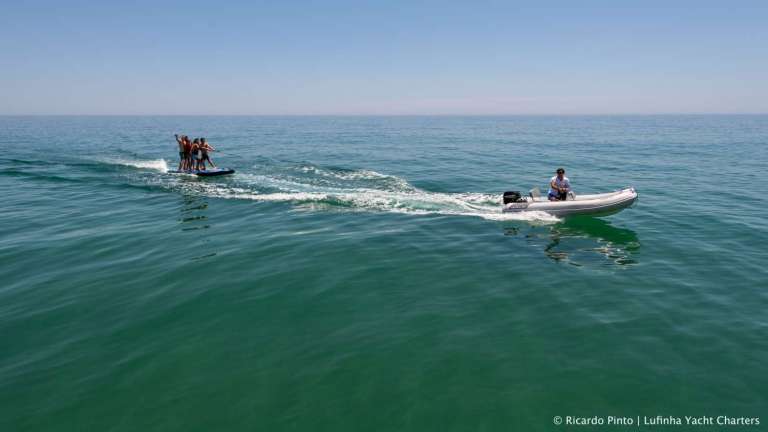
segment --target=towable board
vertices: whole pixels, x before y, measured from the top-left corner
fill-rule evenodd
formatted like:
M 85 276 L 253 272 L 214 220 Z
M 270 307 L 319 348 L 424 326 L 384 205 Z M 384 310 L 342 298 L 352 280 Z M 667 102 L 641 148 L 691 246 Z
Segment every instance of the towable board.
M 235 173 L 235 170 L 231 169 L 219 168 L 213 168 L 215 169 L 201 170 L 169 170 L 168 173 L 171 174 L 181 174 L 196 175 L 202 177 L 218 176 L 225 175 L 229 175 Z

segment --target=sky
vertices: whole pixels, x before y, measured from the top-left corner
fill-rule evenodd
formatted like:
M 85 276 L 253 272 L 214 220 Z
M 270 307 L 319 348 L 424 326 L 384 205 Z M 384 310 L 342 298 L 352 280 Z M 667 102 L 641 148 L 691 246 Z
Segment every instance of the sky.
M 16 114 L 409 115 L 601 114 L 706 113 L 768 113 L 768 1 L 468 1 L 240 1 L 23 1 L 9 0 L 0 7 L 0 114 Z

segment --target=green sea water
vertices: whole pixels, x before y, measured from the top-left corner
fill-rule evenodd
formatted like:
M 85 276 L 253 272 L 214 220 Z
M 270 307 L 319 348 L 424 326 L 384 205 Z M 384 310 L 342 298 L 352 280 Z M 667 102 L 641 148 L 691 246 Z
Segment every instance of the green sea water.
M 658 415 L 760 418 L 761 426 L 706 427 L 634 425 L 633 430 L 762 430 L 768 427 L 768 227 L 763 172 L 768 164 L 768 116 L 544 116 L 532 117 L 0 117 L 0 431 L 379 431 L 623 430 L 609 425 L 590 427 L 555 425 L 555 417 L 627 416 L 641 422 Z M 545 186 L 557 166 L 564 166 L 577 193 L 597 193 L 634 185 L 641 197 L 635 206 L 608 218 L 555 218 L 544 214 L 502 215 L 501 192 Z M 174 133 L 207 137 L 216 149 L 215 163 L 238 170 L 235 176 L 205 179 L 165 174 L 177 164 Z

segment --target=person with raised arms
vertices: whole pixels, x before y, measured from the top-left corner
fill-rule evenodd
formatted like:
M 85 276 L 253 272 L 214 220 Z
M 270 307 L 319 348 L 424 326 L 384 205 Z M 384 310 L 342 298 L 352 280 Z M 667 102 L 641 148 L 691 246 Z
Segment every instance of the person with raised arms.
M 184 167 L 186 157 L 185 152 L 185 147 L 184 138 L 182 135 L 181 138 L 178 134 L 174 134 L 175 138 L 178 144 L 179 156 L 180 160 L 179 161 L 178 170 L 182 170 Z

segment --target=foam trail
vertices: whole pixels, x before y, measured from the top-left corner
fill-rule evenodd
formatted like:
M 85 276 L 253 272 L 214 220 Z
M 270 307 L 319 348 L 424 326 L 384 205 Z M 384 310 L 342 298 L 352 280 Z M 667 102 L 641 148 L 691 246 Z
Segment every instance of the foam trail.
M 391 180 L 404 187 L 412 188 L 408 182 L 398 177 L 381 173 L 371 170 L 329 170 L 309 165 L 305 165 L 298 168 L 303 172 L 316 174 L 324 177 L 328 177 L 343 180 Z
M 102 162 L 118 165 L 128 166 L 141 169 L 146 169 L 155 170 L 163 173 L 168 171 L 167 163 L 164 159 L 152 160 L 140 160 L 118 159 L 109 159 Z
M 305 165 L 268 174 L 237 173 L 231 182 L 193 182 L 176 183 L 174 188 L 182 189 L 185 193 L 196 194 L 217 198 L 249 200 L 261 202 L 285 202 L 297 204 L 302 208 L 314 210 L 321 209 L 329 210 L 386 212 L 403 214 L 420 215 L 469 216 L 496 221 L 532 221 L 542 223 L 555 223 L 560 219 L 542 212 L 506 213 L 501 212 L 501 195 L 480 193 L 443 193 L 420 190 L 401 178 L 366 170 L 355 171 L 347 170 L 340 172 Z
M 442 215 L 479 217 L 487 220 L 500 221 L 534 221 L 548 223 L 559 222 L 558 218 L 543 212 L 505 213 L 501 212 L 500 196 L 484 194 L 456 194 L 419 191 L 408 193 L 401 193 L 369 189 L 322 191 L 282 191 L 262 193 L 245 188 L 229 188 L 218 185 L 201 185 L 208 189 L 203 193 L 208 196 L 229 199 L 243 199 L 264 202 L 292 202 L 298 204 L 319 204 L 351 210 L 390 212 L 394 213 L 420 215 Z

